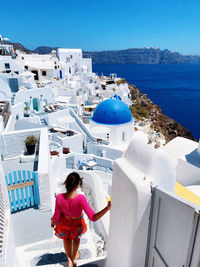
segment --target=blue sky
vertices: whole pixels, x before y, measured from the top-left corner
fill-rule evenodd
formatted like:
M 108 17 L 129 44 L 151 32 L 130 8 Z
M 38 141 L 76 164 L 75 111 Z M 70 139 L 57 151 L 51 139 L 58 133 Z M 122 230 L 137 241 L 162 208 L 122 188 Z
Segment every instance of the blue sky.
M 165 48 L 185 54 L 200 54 L 200 0 L 98 0 L 39 0 L 0 0 L 0 34 L 14 42 L 20 42 L 26 47 L 32 49 L 38 46 L 55 46 L 73 48 L 81 48 L 88 51 L 99 50 L 123 49 L 136 47 L 153 46 L 165 49 Z

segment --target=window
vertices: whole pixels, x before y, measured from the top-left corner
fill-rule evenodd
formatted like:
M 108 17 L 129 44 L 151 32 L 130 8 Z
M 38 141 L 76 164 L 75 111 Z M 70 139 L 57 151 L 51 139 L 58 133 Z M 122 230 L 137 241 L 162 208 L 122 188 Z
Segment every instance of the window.
M 124 141 L 126 141 L 125 138 L 125 132 L 123 132 L 122 135 L 122 141 L 126 142 Z
M 57 66 L 54 66 L 55 69 L 57 69 Z
M 71 75 L 71 68 L 69 66 L 69 72 Z
M 5 63 L 5 69 L 10 69 L 10 64 L 9 63 Z
M 66 63 L 70 62 L 70 58 L 68 57 L 66 57 Z
M 14 72 L 17 74 L 19 74 L 19 72 L 17 71 Z
M 24 57 L 22 57 L 22 60 L 24 60 Z
M 47 75 L 46 71 L 42 71 L 42 76 L 46 76 Z
M 70 56 L 71 60 L 73 57 L 71 54 Z
M 28 70 L 28 66 L 26 66 L 28 65 L 24 66 L 24 68 Z

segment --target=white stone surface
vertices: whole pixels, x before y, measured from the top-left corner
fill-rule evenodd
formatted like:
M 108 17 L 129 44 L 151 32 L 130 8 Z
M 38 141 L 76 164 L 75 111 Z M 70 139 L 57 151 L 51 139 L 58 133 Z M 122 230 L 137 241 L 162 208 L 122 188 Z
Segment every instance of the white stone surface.
M 153 184 L 162 186 L 165 189 L 169 191 L 174 192 L 175 188 L 175 184 L 176 180 L 175 171 L 169 156 L 165 151 L 161 150 L 157 150 L 147 144 L 145 135 L 137 134 L 133 138 L 124 156 L 129 163 L 144 174 L 144 176 L 149 177 Z
M 39 138 L 40 129 L 32 129 L 31 130 L 27 130 L 15 131 L 5 132 L 1 134 L 0 141 L 0 149 L 4 159 L 7 158 L 13 158 L 17 156 L 20 156 L 23 151 L 25 151 L 25 144 L 24 142 L 27 136 L 32 135 L 33 135 L 37 138 Z
M 5 176 L 3 168 L 1 158 L 0 161 L 0 184 L 3 195 L 2 193 L 1 198 L 1 228 L 3 231 L 3 241 L 1 238 L 2 244 L 2 256 L 0 259 L 0 266 L 13 267 L 19 267 L 18 262 L 16 251 L 15 241 L 13 231 L 13 226 L 11 217 L 10 212 L 10 206 L 7 191 L 7 187 L 5 181 Z M 4 216 L 2 216 L 3 210 L 4 208 Z
M 175 138 L 166 144 L 163 148 L 170 156 L 173 162 L 174 166 L 178 165 L 177 164 L 178 158 L 182 156 L 190 153 L 196 149 L 197 149 L 198 145 L 198 143 L 194 141 L 181 137 L 177 137 Z
M 45 129 L 41 129 L 40 135 L 39 152 L 38 171 L 39 188 L 40 198 L 40 209 L 50 210 L 52 208 L 51 203 L 51 196 L 53 193 L 51 190 L 50 182 L 49 178 L 50 168 L 50 156 L 49 147 L 48 132 L 47 128 L 43 128 Z
M 182 185 L 186 186 L 195 185 L 199 185 L 200 183 L 200 156 L 198 152 L 198 148 L 199 144 L 197 142 L 187 139 L 180 137 L 176 137 L 176 138 L 169 142 L 163 149 L 168 153 L 171 158 L 176 169 L 176 178 Z

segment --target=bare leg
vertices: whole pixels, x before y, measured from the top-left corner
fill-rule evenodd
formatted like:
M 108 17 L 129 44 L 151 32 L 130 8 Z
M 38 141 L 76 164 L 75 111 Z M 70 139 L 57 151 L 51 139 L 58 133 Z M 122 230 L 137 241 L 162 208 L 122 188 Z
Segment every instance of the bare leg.
M 78 250 L 75 258 L 78 260 L 80 257 L 80 251 Z
M 65 239 L 63 240 L 65 252 L 68 259 L 68 267 L 73 267 L 72 254 L 72 240 L 68 239 Z
M 78 251 L 78 250 L 80 243 L 80 238 L 76 239 L 73 240 L 73 244 L 72 248 L 73 246 L 72 253 L 72 260 L 74 263 L 75 265 L 77 262 L 77 258 L 76 258 Z

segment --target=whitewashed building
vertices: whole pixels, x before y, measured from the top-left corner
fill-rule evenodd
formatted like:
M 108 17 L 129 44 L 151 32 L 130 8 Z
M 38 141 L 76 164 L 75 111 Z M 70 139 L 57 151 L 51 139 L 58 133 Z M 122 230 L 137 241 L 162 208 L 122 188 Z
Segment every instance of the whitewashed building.
M 59 48 L 58 51 L 58 56 L 59 60 L 62 64 L 62 66 L 65 66 L 65 74 L 67 77 L 71 77 L 73 75 L 81 73 L 92 73 L 92 62 L 91 58 L 83 58 L 82 50 L 80 49 L 67 49 Z

